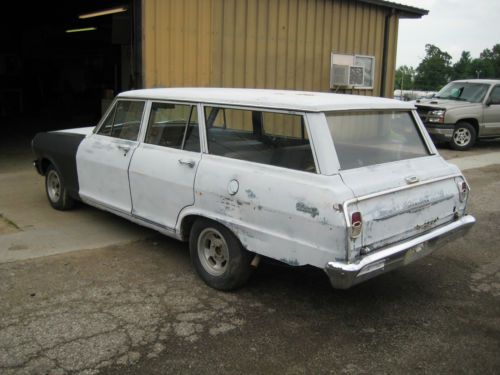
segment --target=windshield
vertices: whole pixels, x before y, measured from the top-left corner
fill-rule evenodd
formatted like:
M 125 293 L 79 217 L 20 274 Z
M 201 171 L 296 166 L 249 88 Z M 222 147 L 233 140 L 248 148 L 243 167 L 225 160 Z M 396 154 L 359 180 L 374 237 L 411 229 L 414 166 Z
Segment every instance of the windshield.
M 351 112 L 331 112 L 326 114 L 327 121 L 341 167 L 343 170 L 408 159 L 429 155 L 429 151 L 425 145 L 411 112 L 403 111 L 355 111 Z
M 482 101 L 488 89 L 489 85 L 485 84 L 465 82 L 451 82 L 444 87 L 439 91 L 435 97 L 442 99 L 447 99 L 471 102 L 472 103 L 478 103 Z

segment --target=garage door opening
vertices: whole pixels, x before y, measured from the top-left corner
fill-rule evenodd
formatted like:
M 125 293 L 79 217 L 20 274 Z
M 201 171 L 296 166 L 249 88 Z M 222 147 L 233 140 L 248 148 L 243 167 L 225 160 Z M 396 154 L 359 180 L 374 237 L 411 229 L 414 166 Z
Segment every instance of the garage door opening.
M 1 47 L 0 58 L 0 119 L 4 134 L 30 136 L 39 131 L 64 128 L 95 125 L 112 98 L 119 92 L 141 86 L 140 63 L 140 0 L 108 1 L 75 0 L 62 2 L 11 3 L 8 10 L 0 12 Z

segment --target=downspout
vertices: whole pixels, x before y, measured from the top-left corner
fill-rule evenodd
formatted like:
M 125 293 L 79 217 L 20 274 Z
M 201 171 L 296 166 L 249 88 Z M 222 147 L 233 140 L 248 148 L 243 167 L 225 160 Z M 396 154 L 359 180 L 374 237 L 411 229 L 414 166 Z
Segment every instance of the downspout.
M 380 87 L 380 97 L 384 97 L 386 93 L 386 89 L 387 67 L 388 54 L 389 40 L 389 36 L 390 22 L 392 17 L 395 13 L 395 9 L 391 9 L 391 12 L 385 16 L 384 31 L 383 45 L 382 64 L 381 80 Z

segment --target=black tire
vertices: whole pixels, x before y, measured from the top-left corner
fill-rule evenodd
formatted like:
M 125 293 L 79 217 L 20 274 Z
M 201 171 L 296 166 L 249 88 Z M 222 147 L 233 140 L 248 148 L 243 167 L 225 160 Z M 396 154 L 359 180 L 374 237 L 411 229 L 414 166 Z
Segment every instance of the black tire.
M 53 165 L 49 165 L 46 171 L 45 187 L 48 200 L 51 205 L 54 209 L 61 210 L 68 210 L 74 207 L 75 200 L 69 196 L 65 187 L 60 172 Z
M 222 225 L 211 220 L 205 219 L 197 219 L 191 228 L 189 242 L 191 260 L 197 273 L 204 282 L 212 288 L 224 291 L 234 290 L 244 285 L 251 275 L 253 268 L 250 264 L 252 259 L 253 255 L 244 248 L 239 240 L 232 232 Z
M 456 150 L 464 151 L 472 147 L 475 142 L 477 134 L 475 129 L 470 123 L 463 121 L 459 121 L 455 126 L 450 144 L 450 147 Z

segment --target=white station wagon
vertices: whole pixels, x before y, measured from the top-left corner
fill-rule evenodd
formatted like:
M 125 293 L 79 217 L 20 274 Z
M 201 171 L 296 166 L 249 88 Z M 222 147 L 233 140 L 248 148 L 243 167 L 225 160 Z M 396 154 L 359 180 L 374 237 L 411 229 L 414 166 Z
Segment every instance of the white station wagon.
M 223 290 L 235 289 L 245 283 L 263 255 L 294 266 L 311 265 L 325 270 L 334 288 L 346 288 L 421 258 L 451 239 L 464 235 L 476 220 L 466 213 L 469 186 L 458 168 L 444 161 L 435 148 L 413 106 L 398 101 L 371 97 L 294 91 L 200 88 L 130 90 L 119 95 L 96 127 L 40 133 L 33 140 L 36 169 L 45 176 L 48 200 L 55 209 L 65 210 L 71 208 L 75 200 L 109 211 L 169 236 L 189 242 L 191 258 L 197 273 L 209 286 Z

